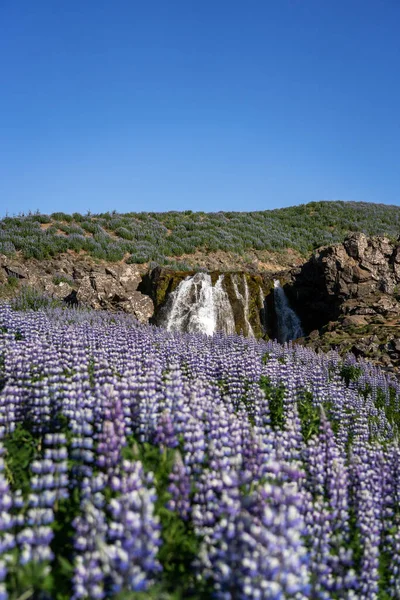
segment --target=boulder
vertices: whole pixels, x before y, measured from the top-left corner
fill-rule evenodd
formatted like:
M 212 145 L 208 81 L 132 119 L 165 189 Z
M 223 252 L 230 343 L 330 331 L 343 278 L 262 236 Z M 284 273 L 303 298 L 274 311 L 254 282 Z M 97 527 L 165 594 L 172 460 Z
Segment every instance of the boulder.
M 153 302 L 150 297 L 143 294 L 137 291 L 133 291 L 129 299 L 121 303 L 121 306 L 125 312 L 129 313 L 134 315 L 137 320 L 142 323 L 147 323 L 153 315 L 154 311 L 154 306 Z
M 342 326 L 345 327 L 361 327 L 368 324 L 368 322 L 364 316 L 362 315 L 351 315 L 344 317 L 344 318 L 341 322 Z
M 347 238 L 343 244 L 343 246 L 347 254 L 351 257 L 358 260 L 362 259 L 368 246 L 368 239 L 366 235 L 362 233 L 355 233 Z
M 121 285 L 126 291 L 131 292 L 136 291 L 138 287 L 142 280 L 142 277 L 137 267 L 138 266 L 124 264 L 119 277 L 119 281 Z

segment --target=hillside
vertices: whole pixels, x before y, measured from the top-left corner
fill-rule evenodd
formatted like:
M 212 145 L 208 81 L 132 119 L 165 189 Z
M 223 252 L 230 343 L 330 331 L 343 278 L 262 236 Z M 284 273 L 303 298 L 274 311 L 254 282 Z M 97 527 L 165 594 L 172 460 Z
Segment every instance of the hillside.
M 209 268 L 220 266 L 243 268 L 247 265 L 255 265 L 259 268 L 271 261 L 286 266 L 298 262 L 319 246 L 341 242 L 349 232 L 363 232 L 369 235 L 385 235 L 391 238 L 397 238 L 400 232 L 400 207 L 358 202 L 329 201 L 311 203 L 282 209 L 254 212 L 226 212 L 210 213 L 186 211 L 182 212 L 118 214 L 114 212 L 92 215 L 56 213 L 51 215 L 35 214 L 6 217 L 0 221 L 0 254 L 12 255 L 17 252 L 25 258 L 48 259 L 66 252 L 86 254 L 94 258 L 111 262 L 125 261 L 134 264 L 154 263 L 168 265 L 181 270 L 198 266 Z

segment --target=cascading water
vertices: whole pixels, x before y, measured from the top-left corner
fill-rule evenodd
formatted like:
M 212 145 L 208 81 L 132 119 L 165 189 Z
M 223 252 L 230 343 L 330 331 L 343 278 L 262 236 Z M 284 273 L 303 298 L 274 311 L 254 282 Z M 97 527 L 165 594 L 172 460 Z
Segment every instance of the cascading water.
M 259 287 L 259 291 L 260 313 L 260 319 L 263 331 L 265 334 L 267 331 L 267 315 L 265 299 L 263 290 L 262 289 L 260 285 Z
M 233 312 L 226 292 L 223 286 L 223 274 L 219 277 L 214 287 L 212 283 L 211 276 L 207 273 L 198 273 L 183 280 L 171 295 L 169 306 L 164 319 L 167 330 L 191 333 L 202 333 L 211 335 L 217 331 L 222 331 L 228 334 L 235 333 L 235 324 Z
M 277 318 L 278 341 L 282 343 L 304 336 L 300 320 L 294 311 L 290 306 L 288 300 L 279 280 L 274 280 L 274 290 L 275 310 Z
M 243 273 L 243 280 L 244 294 L 242 294 L 239 288 L 239 281 L 238 277 L 235 273 L 232 277 L 232 281 L 233 287 L 236 297 L 239 301 L 243 307 L 244 322 L 247 329 L 243 333 L 249 337 L 255 337 L 254 332 L 250 323 L 249 318 L 249 291 L 246 277 Z
M 236 333 L 234 316 L 228 295 L 223 286 L 224 275 L 220 275 L 213 289 L 213 295 L 216 319 L 216 331 L 222 331 L 228 334 Z

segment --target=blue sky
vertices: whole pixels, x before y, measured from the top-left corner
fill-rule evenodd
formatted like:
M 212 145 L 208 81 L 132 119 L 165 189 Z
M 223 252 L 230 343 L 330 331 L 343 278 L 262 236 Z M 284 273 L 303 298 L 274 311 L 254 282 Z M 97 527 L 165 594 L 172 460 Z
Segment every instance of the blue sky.
M 42 212 L 174 210 L 260 210 L 324 199 L 358 200 L 400 205 L 400 4 L 399 0 L 207 0 L 107 1 L 0 0 L 0 215 L 38 209 Z

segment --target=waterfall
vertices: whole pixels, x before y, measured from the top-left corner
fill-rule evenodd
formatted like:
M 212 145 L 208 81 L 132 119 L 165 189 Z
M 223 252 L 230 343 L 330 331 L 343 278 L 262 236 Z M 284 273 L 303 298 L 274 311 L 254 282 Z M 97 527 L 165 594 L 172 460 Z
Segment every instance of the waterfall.
M 267 315 L 265 299 L 264 293 L 260 285 L 259 287 L 259 291 L 260 311 L 260 319 L 263 331 L 265 334 L 267 331 Z
M 250 323 L 249 318 L 249 291 L 246 277 L 243 273 L 243 278 L 242 278 L 244 290 L 244 294 L 241 293 L 239 289 L 239 280 L 237 274 L 233 274 L 232 277 L 232 282 L 234 290 L 236 297 L 239 301 L 243 307 L 244 321 L 247 329 L 243 333 L 249 337 L 255 337 L 254 332 Z
M 211 335 L 217 331 L 222 331 L 228 334 L 235 333 L 235 324 L 233 312 L 226 292 L 222 284 L 224 276 L 220 275 L 214 287 L 212 285 L 211 276 L 207 273 L 196 273 L 195 275 L 185 278 L 171 294 L 169 305 L 165 317 L 165 323 L 167 330 Z
M 223 286 L 224 275 L 220 275 L 213 289 L 213 294 L 216 318 L 216 331 L 222 331 L 228 334 L 236 333 L 234 316 L 228 295 Z
M 304 335 L 299 318 L 289 304 L 288 300 L 279 280 L 274 280 L 274 290 L 275 310 L 277 318 L 278 341 L 282 343 L 301 337 Z

